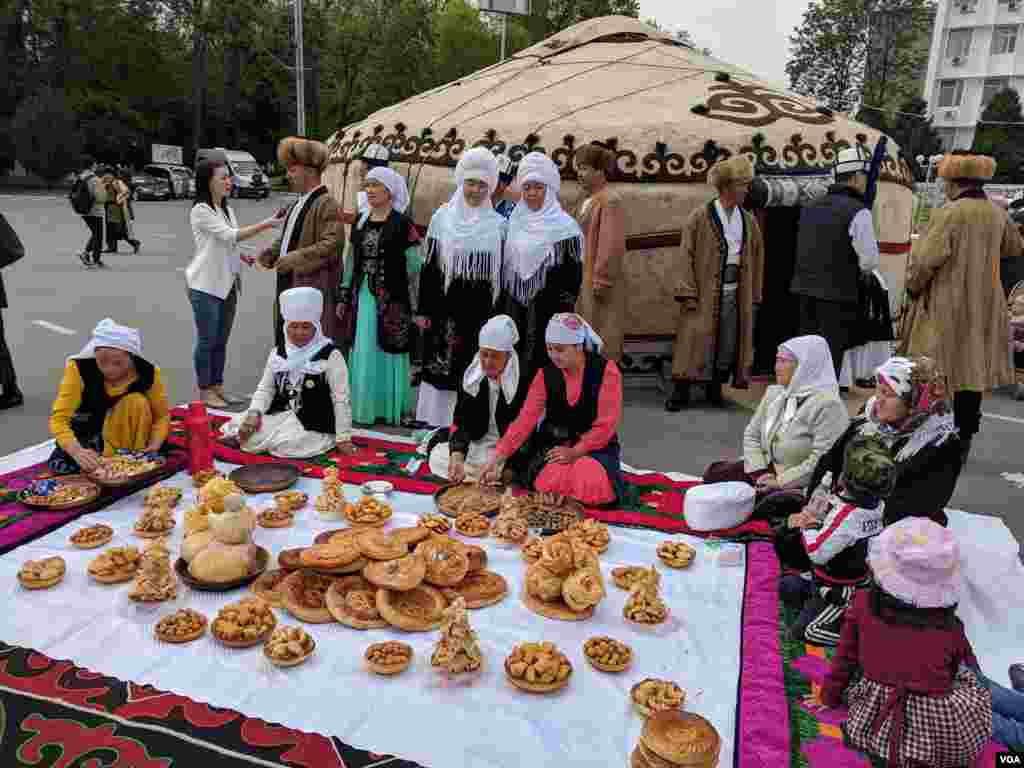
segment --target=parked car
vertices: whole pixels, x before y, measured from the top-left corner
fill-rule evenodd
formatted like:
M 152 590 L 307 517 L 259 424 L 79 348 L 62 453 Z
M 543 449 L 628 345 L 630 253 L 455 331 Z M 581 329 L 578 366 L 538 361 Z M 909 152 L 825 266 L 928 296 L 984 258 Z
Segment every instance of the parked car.
M 172 193 L 167 181 L 162 178 L 145 173 L 132 175 L 131 183 L 134 200 L 164 200 L 171 199 Z
M 257 161 L 252 154 L 239 150 L 231 150 L 221 147 L 198 150 L 196 157 L 197 163 L 203 160 L 214 159 L 224 163 L 227 167 L 232 180 L 231 197 L 254 197 L 265 198 L 269 196 L 270 190 L 269 180 Z
M 162 179 L 170 191 L 172 198 L 189 197 L 194 195 L 194 177 L 190 169 L 184 166 L 160 163 L 147 164 L 143 169 L 143 173 Z

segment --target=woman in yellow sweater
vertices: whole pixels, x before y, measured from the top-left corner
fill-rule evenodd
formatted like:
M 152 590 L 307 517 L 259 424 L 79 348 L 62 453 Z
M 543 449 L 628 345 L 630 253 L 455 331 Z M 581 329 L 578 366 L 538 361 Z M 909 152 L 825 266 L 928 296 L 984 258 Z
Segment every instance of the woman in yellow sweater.
M 108 318 L 98 324 L 89 343 L 77 354 L 68 359 L 48 425 L 58 445 L 49 459 L 49 470 L 63 474 L 93 471 L 98 468 L 100 457 L 124 450 L 136 453 L 157 452 L 167 439 L 170 423 L 169 405 L 159 369 L 143 358 L 141 336 L 138 330 L 118 325 Z

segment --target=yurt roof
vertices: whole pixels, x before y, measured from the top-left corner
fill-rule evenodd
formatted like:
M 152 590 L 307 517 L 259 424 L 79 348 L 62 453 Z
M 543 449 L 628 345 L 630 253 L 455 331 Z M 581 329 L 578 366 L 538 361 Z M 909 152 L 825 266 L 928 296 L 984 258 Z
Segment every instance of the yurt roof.
M 480 144 L 517 159 L 531 150 L 544 151 L 558 163 L 566 179 L 574 178 L 572 150 L 588 142 L 613 140 L 618 156 L 617 182 L 704 183 L 710 160 L 743 152 L 757 164 L 760 173 L 790 175 L 829 172 L 839 150 L 857 144 L 873 147 L 881 134 L 872 128 L 818 106 L 814 100 L 778 88 L 744 70 L 708 56 L 635 19 L 611 15 L 579 23 L 497 64 L 373 113 L 363 121 L 341 129 L 329 139 L 332 162 L 348 163 L 374 141 L 389 147 L 393 162 L 454 167 L 463 150 Z M 909 185 L 910 171 L 891 141 L 881 178 Z

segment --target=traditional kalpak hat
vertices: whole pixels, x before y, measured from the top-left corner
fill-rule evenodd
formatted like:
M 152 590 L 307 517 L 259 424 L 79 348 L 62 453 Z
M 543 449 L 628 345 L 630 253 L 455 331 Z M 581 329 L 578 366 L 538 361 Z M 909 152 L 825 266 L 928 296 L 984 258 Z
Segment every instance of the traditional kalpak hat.
M 997 166 L 995 159 L 989 156 L 961 150 L 957 150 L 945 155 L 938 165 L 937 172 L 940 178 L 952 180 L 963 179 L 986 181 L 991 180 L 995 173 Z
M 390 160 L 390 151 L 384 146 L 377 143 L 371 143 L 363 152 L 360 157 L 370 168 L 380 167 L 389 165 Z
M 863 148 L 858 146 L 841 150 L 837 156 L 834 171 L 836 175 L 840 175 L 859 172 L 867 174 L 871 161 L 871 157 Z

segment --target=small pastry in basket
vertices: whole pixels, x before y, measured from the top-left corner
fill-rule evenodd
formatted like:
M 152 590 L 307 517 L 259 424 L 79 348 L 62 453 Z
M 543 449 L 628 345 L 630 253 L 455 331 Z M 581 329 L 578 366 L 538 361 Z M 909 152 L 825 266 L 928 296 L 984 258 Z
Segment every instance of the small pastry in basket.
M 294 522 L 294 514 L 291 508 L 278 502 L 275 507 L 262 510 L 257 516 L 257 523 L 264 528 L 283 528 L 290 527 Z
M 487 554 L 485 549 L 479 546 L 470 544 L 463 544 L 466 552 L 469 558 L 469 572 L 482 571 L 487 565 Z
M 113 539 L 114 531 L 110 526 L 102 524 L 97 524 L 80 529 L 69 538 L 70 543 L 76 548 L 81 549 L 91 549 L 106 545 Z
M 408 668 L 412 661 L 414 656 L 413 648 L 407 644 L 395 641 L 388 641 L 370 645 L 367 649 L 364 656 L 367 668 L 372 672 L 382 675 L 396 675 Z
M 165 616 L 159 620 L 155 627 L 155 636 L 160 640 L 167 643 L 182 644 L 194 641 L 205 633 L 208 621 L 204 615 L 192 609 L 183 608 Z
M 299 557 L 300 562 L 303 567 L 327 572 L 337 570 L 345 567 L 360 559 L 360 550 L 357 544 L 351 539 L 328 544 L 316 545 L 304 549 Z
M 410 632 L 431 631 L 440 625 L 443 611 L 448 604 L 440 591 L 424 583 L 411 590 L 398 592 L 379 588 L 376 594 L 377 608 L 382 618 L 395 627 Z
M 662 623 L 668 618 L 668 607 L 661 598 L 659 592 L 660 577 L 653 565 L 640 580 L 635 583 L 624 606 L 623 613 L 625 619 L 638 624 L 651 626 Z
M 614 584 L 619 588 L 628 591 L 637 583 L 647 575 L 648 571 L 647 567 L 637 566 L 620 566 L 612 569 L 612 579 Z
M 165 536 L 175 527 L 176 523 L 173 511 L 167 507 L 144 507 L 144 511 L 133 527 L 135 535 L 144 538 L 161 538 Z
M 363 556 L 377 561 L 394 560 L 408 555 L 408 548 L 406 544 L 379 530 L 372 529 L 357 536 L 355 540 Z
M 569 536 L 581 539 L 597 553 L 602 554 L 607 551 L 610 544 L 610 533 L 607 525 L 596 520 L 588 519 L 571 524 L 566 532 Z
M 461 582 L 469 571 L 469 557 L 464 546 L 455 540 L 445 537 L 437 537 L 423 542 L 417 546 L 416 553 L 421 555 L 426 563 L 426 571 L 425 582 L 440 587 L 449 587 Z
M 351 628 L 363 630 L 385 628 L 389 626 L 388 622 L 382 618 L 377 607 L 376 594 L 378 588 L 358 574 L 349 574 L 335 579 L 325 596 L 325 604 L 332 617 L 338 622 Z
M 534 564 L 540 561 L 542 553 L 543 541 L 540 537 L 530 536 L 524 544 L 521 550 L 521 555 L 528 565 Z
M 492 571 L 482 570 L 480 571 L 471 571 L 458 585 L 441 590 L 445 597 L 451 603 L 460 598 L 464 599 L 466 609 L 480 609 L 498 603 L 508 595 L 508 585 L 504 577 Z
M 516 646 L 505 661 L 506 677 L 512 685 L 530 693 L 549 693 L 567 686 L 572 673 L 572 663 L 553 643 L 547 642 L 540 643 L 524 643 Z
M 257 597 L 245 597 L 236 603 L 230 604 L 221 609 L 211 626 L 211 632 L 215 639 L 227 647 L 242 648 L 252 647 L 261 643 L 267 638 L 276 626 L 276 618 L 268 605 Z
M 660 543 L 657 548 L 657 554 L 660 560 L 668 567 L 679 569 L 688 567 L 694 560 L 696 553 L 695 548 L 682 541 L 674 541 L 668 540 Z
M 276 607 L 283 607 L 283 598 L 281 592 L 281 585 L 290 573 L 283 569 L 275 569 L 264 572 L 251 584 L 251 591 L 258 597 L 270 605 Z
M 126 582 L 133 579 L 139 567 L 141 554 L 136 547 L 116 547 L 107 550 L 91 561 L 87 568 L 87 572 L 93 580 L 105 584 L 114 584 Z
M 299 571 L 289 575 L 280 586 L 280 591 L 284 608 L 299 620 L 310 623 L 332 623 L 334 619 L 327 607 L 325 597 L 334 579 L 328 576 L 309 571 Z
M 499 542 L 520 547 L 529 538 L 529 529 L 525 517 L 515 512 L 499 514 L 494 520 L 490 534 Z
M 282 626 L 274 629 L 264 644 L 264 652 L 269 661 L 279 667 L 291 667 L 302 663 L 308 659 L 314 651 L 316 644 L 312 637 L 300 627 L 290 626 Z
M 464 600 L 460 595 L 443 612 L 440 633 L 431 657 L 432 666 L 452 678 L 468 673 L 477 672 L 483 667 L 483 655 L 476 634 L 469 624 Z
M 412 554 L 395 560 L 370 562 L 363 570 L 363 575 L 369 582 L 377 587 L 399 591 L 406 591 L 414 588 L 422 582 L 426 574 L 426 563 L 424 557 L 419 554 Z
M 447 534 L 451 529 L 451 524 L 445 516 L 434 514 L 424 514 L 417 524 L 432 533 L 443 535 Z
M 584 568 L 575 572 L 564 580 L 561 592 L 562 598 L 570 609 L 577 612 L 583 612 L 596 606 L 606 595 L 600 570 Z
M 280 492 L 274 495 L 275 506 L 284 507 L 293 512 L 295 512 L 303 508 L 308 502 L 308 494 L 301 491 L 292 489 Z
M 207 469 L 194 473 L 192 476 L 193 485 L 198 489 L 202 489 L 207 483 L 216 478 L 223 478 L 224 476 L 219 472 L 214 469 Z
M 55 586 L 63 580 L 66 570 L 65 561 L 59 555 L 38 560 L 29 560 L 24 563 L 18 573 L 18 580 L 25 589 L 34 590 L 46 589 Z
M 632 662 L 633 654 L 629 646 L 622 642 L 609 637 L 599 636 L 588 639 L 585 643 L 583 649 L 587 661 L 598 670 L 609 673 L 618 673 L 626 670 Z
M 417 544 L 426 539 L 431 535 L 431 531 L 423 526 L 418 525 L 416 526 L 396 528 L 391 530 L 390 534 L 393 539 L 404 544 L 409 548 L 413 547 Z
M 671 681 L 652 678 L 647 678 L 631 687 L 631 698 L 635 708 L 642 717 L 650 717 L 658 712 L 678 711 L 682 709 L 686 698 L 685 691 L 677 684 Z
M 144 506 L 149 507 L 164 507 L 173 509 L 181 499 L 183 494 L 181 489 L 161 485 L 157 485 L 149 490 L 144 497 Z
M 487 517 L 477 514 L 467 514 L 456 518 L 455 525 L 455 530 L 459 533 L 465 536 L 477 538 L 486 537 L 490 531 L 491 523 Z
M 344 512 L 346 518 L 352 526 L 373 527 L 383 527 L 392 516 L 392 509 L 389 505 L 371 496 L 364 496 L 357 505 L 346 505 Z

